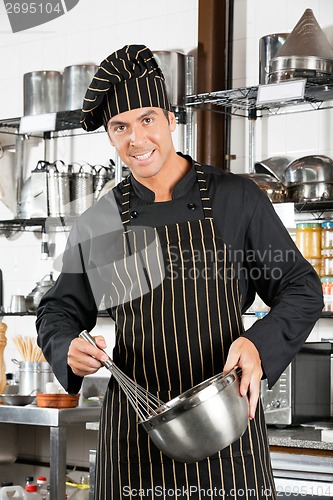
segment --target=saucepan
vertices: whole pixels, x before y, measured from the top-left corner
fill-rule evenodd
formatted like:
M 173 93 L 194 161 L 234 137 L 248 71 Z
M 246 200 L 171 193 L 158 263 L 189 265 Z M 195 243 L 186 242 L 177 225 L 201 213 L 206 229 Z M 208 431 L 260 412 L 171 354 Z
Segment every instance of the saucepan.
M 190 389 L 168 402 L 161 408 L 161 412 L 141 423 L 156 446 L 168 456 L 180 462 L 191 463 L 204 459 L 218 452 L 240 438 L 246 430 L 248 423 L 248 405 L 247 398 L 241 396 L 239 390 L 240 372 L 236 368 L 226 375 L 218 374 L 206 380 Z

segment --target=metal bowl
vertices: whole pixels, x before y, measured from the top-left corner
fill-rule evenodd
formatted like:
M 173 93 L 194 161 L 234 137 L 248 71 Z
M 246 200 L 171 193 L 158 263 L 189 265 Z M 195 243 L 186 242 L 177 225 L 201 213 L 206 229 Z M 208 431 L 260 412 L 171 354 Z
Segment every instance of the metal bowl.
M 286 189 L 284 185 L 274 177 L 272 175 L 266 174 L 252 173 L 247 174 L 238 174 L 244 177 L 250 179 L 257 184 L 260 189 L 266 193 L 266 194 L 273 203 L 280 203 L 285 201 L 286 195 Z
M 170 401 L 160 408 L 161 413 L 148 419 L 142 424 L 152 440 L 159 449 L 168 456 L 180 462 L 191 463 L 199 461 L 218 452 L 240 438 L 246 430 L 248 423 L 248 407 L 247 398 L 240 395 L 239 388 L 239 376 L 235 369 L 226 375 L 218 374 L 188 390 Z
M 291 162 L 283 174 L 283 182 L 287 187 L 291 186 L 306 183 L 320 182 L 333 183 L 333 160 L 327 156 L 321 155 L 310 155 L 308 156 L 302 157 Z
M 278 181 L 282 182 L 283 176 L 284 173 L 291 161 L 288 157 L 283 157 L 278 156 L 274 157 L 270 157 L 255 163 L 254 168 L 256 173 L 263 174 L 267 174 L 272 176 L 278 180 Z
M 1 399 L 5 405 L 16 406 L 25 406 L 35 401 L 36 395 L 31 395 L 11 394 L 0 394 Z

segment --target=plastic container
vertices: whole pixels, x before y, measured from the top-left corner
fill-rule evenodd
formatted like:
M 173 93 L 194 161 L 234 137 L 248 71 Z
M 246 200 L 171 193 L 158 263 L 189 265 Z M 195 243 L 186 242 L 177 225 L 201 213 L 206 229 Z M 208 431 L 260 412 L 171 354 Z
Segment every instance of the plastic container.
M 10 499 L 17 500 L 29 500 L 30 497 L 28 492 L 22 487 L 18 485 L 14 485 L 12 486 L 4 487 L 0 488 L 0 500 L 6 500 Z
M 322 223 L 321 243 L 322 255 L 332 255 L 333 257 L 333 221 L 328 223 L 328 221 Z
M 303 256 L 307 259 L 321 259 L 321 236 L 322 228 L 320 223 L 297 223 L 296 226 L 296 244 Z
M 333 310 L 333 277 L 322 277 L 321 280 L 323 292 L 324 307 L 323 310 L 325 312 L 332 312 Z

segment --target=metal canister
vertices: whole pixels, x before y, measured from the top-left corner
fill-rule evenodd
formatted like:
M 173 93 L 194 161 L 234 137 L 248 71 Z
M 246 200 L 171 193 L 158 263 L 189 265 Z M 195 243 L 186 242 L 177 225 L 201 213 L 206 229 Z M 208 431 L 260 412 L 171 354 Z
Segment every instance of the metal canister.
M 93 184 L 93 169 L 89 164 L 88 171 L 84 171 L 84 167 L 85 166 L 81 165 L 80 170 L 72 175 L 72 197 L 73 215 L 80 215 L 91 206 L 92 206 L 94 201 L 93 192 L 94 189 Z
M 67 171 L 59 172 L 57 165 L 57 161 L 49 166 L 48 173 L 48 195 L 49 215 L 53 217 L 68 215 L 70 214 L 70 178 L 68 170 Z M 64 168 L 65 166 L 64 162 L 60 161 Z
M 93 189 L 94 191 L 94 200 L 95 202 L 98 198 L 100 193 L 106 183 L 114 178 L 115 174 L 114 170 L 111 170 L 111 168 L 103 166 L 97 167 L 99 166 L 95 166 L 94 185 Z
M 62 75 L 62 73 L 57 71 L 34 71 L 29 73 L 24 74 L 24 115 L 34 115 L 57 112 L 61 110 Z

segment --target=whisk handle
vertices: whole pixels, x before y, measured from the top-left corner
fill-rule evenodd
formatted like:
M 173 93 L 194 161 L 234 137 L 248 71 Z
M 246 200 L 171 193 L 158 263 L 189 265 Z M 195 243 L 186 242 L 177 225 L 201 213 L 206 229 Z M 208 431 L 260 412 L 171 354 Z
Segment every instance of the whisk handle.
M 112 369 L 113 363 L 113 361 L 112 360 L 104 350 L 98 347 L 94 339 L 89 333 L 87 330 L 83 330 L 79 335 L 79 337 L 85 340 L 91 344 L 95 347 L 99 349 L 106 354 L 107 354 L 108 358 L 108 360 L 106 361 L 100 361 L 102 365 L 106 367 L 108 370 Z

